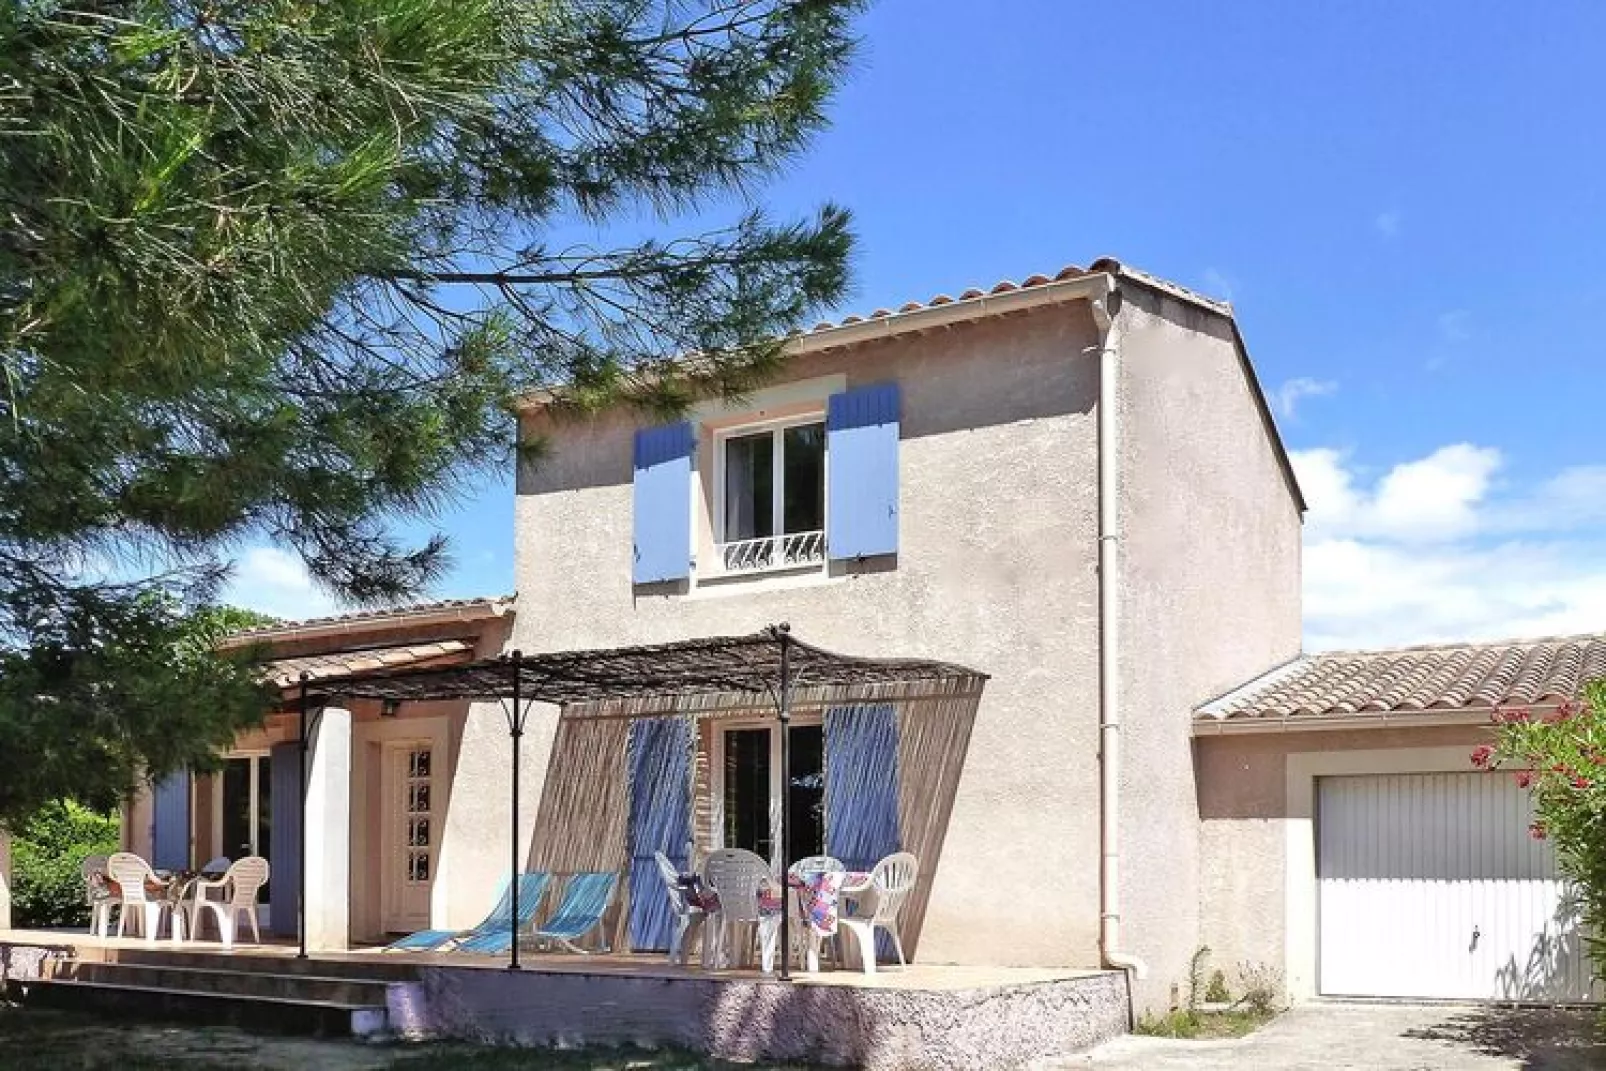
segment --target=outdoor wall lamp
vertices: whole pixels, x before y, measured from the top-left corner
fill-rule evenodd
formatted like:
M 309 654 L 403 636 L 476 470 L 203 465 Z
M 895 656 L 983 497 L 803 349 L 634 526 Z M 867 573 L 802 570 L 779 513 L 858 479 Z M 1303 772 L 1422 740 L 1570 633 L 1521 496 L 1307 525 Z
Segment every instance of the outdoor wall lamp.
M 387 698 L 382 701 L 380 712 L 381 717 L 388 718 L 393 718 L 397 716 L 401 705 L 401 701 L 394 698 Z

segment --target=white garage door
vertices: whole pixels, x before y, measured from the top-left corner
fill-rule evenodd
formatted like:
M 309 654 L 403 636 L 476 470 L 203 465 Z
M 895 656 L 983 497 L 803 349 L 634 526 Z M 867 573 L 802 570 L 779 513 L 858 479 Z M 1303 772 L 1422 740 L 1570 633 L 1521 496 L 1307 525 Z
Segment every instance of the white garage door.
M 1320 938 L 1320 990 L 1324 995 L 1564 1001 L 1593 999 L 1587 962 L 1575 930 L 1576 910 L 1557 876 L 1551 845 L 1528 836 L 1532 816 L 1527 796 L 1508 775 L 1469 773 L 1334 777 L 1319 780 L 1317 817 Z

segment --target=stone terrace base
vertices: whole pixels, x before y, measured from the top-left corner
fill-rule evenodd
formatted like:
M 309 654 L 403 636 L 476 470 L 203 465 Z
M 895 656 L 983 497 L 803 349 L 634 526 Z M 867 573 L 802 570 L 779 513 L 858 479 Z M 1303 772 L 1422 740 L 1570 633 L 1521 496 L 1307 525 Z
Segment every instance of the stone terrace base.
M 388 1029 L 403 1036 L 457 1038 L 500 1044 L 548 1047 L 609 1046 L 678 1047 L 734 1061 L 787 1061 L 889 1068 L 947 1069 L 1022 1066 L 1069 1056 L 1126 1031 L 1128 1020 L 1127 980 L 1118 972 L 916 965 L 882 970 L 872 977 L 845 970 L 798 976 L 790 983 L 751 972 L 674 968 L 657 955 L 526 955 L 523 971 L 507 971 L 504 960 L 469 955 L 384 953 L 373 950 L 319 953 L 298 962 L 291 947 L 243 945 L 227 953 L 214 944 L 100 940 L 79 933 L 0 931 L 0 974 L 19 982 L 40 969 L 42 956 L 116 965 L 268 975 L 344 976 L 384 981 Z
M 419 982 L 392 988 L 391 1025 L 400 1032 L 465 1038 L 495 1043 L 542 1046 L 627 1045 L 676 1046 L 732 1061 L 792 1061 L 882 1068 L 963 1069 L 1021 1066 L 1071 1055 L 1126 1031 L 1129 1016 L 1125 977 L 1113 972 L 1066 972 L 926 966 L 884 970 L 872 979 L 840 972 L 801 977 L 790 983 L 750 975 L 612 969 L 603 961 L 590 970 L 546 970 L 544 959 L 537 968 L 516 973 L 432 966 L 421 969 Z

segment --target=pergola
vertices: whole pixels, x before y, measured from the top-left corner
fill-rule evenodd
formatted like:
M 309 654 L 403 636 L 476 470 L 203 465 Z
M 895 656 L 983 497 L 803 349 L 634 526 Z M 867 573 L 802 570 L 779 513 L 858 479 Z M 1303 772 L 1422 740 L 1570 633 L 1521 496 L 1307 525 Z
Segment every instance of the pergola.
M 651 701 L 621 717 L 657 717 L 731 695 L 768 698 L 780 724 L 781 769 L 789 769 L 789 725 L 799 688 L 835 703 L 918 697 L 922 682 L 947 697 L 979 693 L 988 676 L 956 664 L 918 659 L 876 659 L 839 654 L 796 639 L 785 622 L 748 635 L 699 638 L 664 644 L 526 655 L 516 650 L 500 657 L 450 665 L 371 670 L 317 684 L 322 693 L 394 703 L 425 700 L 502 701 L 511 740 L 511 919 L 518 919 L 520 747 L 531 701 L 560 706 L 567 717 L 572 707 L 626 701 Z M 313 708 L 323 703 L 305 672 L 299 683 L 301 775 L 298 923 L 301 957 L 306 956 L 306 764 Z M 781 874 L 789 872 L 790 793 L 782 793 L 780 834 Z M 781 977 L 789 980 L 789 910 L 781 911 Z M 519 970 L 519 944 L 515 933 L 508 968 Z

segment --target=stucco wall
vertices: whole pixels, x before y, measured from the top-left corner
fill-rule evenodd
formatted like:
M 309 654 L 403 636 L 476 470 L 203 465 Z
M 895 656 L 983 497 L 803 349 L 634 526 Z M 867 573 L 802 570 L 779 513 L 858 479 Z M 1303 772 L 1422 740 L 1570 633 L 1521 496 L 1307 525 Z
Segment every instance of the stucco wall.
M 1129 285 L 1120 319 L 1120 461 L 1122 764 L 1123 945 L 1146 962 L 1152 974 L 1133 989 L 1138 1007 L 1166 1007 L 1173 985 L 1185 985 L 1189 958 L 1201 941 L 1199 883 L 1201 842 L 1192 772 L 1190 711 L 1196 706 L 1297 655 L 1300 647 L 1300 516 L 1295 498 L 1253 397 L 1227 320 Z
M 1095 336 L 1087 308 L 1074 304 L 794 361 L 789 380 L 844 373 L 849 386 L 897 378 L 903 389 L 900 552 L 895 567 L 782 586 L 760 583 L 686 595 L 642 594 L 631 587 L 632 421 L 622 413 L 560 426 L 527 426 L 549 441 L 546 459 L 520 474 L 516 512 L 517 645 L 528 651 L 665 641 L 703 634 L 743 633 L 786 619 L 802 638 L 851 653 L 949 658 L 993 675 L 979 710 L 925 924 L 920 956 L 926 962 L 1087 965 L 1097 962 L 1097 906 L 1095 498 L 1094 489 L 1096 365 L 1084 352 Z M 544 711 L 542 732 L 550 739 L 552 712 Z
M 1290 756 L 1332 752 L 1463 747 L 1468 751 L 1489 736 L 1485 726 L 1462 726 L 1201 736 L 1195 743 L 1201 828 L 1200 858 L 1201 942 L 1211 946 L 1214 962 L 1231 974 L 1236 964 L 1246 961 L 1282 968 L 1288 961 L 1289 939 L 1314 942 L 1314 934 L 1288 935 L 1285 919 L 1288 900 L 1287 865 L 1291 819 L 1287 794 Z

